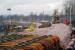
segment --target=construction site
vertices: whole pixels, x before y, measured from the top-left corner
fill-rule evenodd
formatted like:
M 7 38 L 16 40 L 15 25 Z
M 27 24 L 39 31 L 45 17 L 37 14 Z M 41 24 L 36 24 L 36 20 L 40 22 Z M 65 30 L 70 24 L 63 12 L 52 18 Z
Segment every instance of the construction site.
M 68 23 L 65 24 L 61 23 L 58 15 L 57 10 L 55 10 L 53 15 L 52 22 L 47 21 L 35 22 L 35 20 L 31 20 L 33 21 L 31 22 L 26 26 L 22 26 L 12 21 L 11 20 L 11 24 L 10 22 L 6 22 L 6 25 L 3 26 L 5 27 L 3 31 L 5 32 L 5 34 L 0 36 L 0 50 L 65 50 L 65 48 L 66 48 L 68 44 L 71 39 L 70 40 L 71 36 L 70 38 L 71 32 L 72 32 L 70 28 L 67 24 Z
M 75 24 L 73 23 L 75 23 L 74 19 L 74 15 L 75 15 L 73 11 L 74 5 L 71 4 L 70 7 L 71 5 L 73 6 L 71 10 L 69 6 L 69 8 L 65 8 L 65 15 L 61 15 L 59 12 L 59 9 L 55 8 L 54 9 L 52 12 L 54 13 L 50 16 L 46 15 L 44 15 L 44 12 L 39 15 L 36 15 L 32 13 L 31 12 L 30 16 L 18 15 L 12 15 L 11 16 L 10 11 L 13 11 L 12 8 L 8 8 L 5 10 L 7 10 L 9 14 L 7 15 L 2 15 L 1 13 L 0 18 L 0 50 L 75 50 L 75 26 L 74 28 Z M 70 20 L 69 17 L 66 16 L 70 16 Z M 69 0 L 68 4 L 70 2 Z M 74 0 L 73 2 L 75 2 Z M 66 3 L 65 5 L 67 5 Z M 73 15 L 73 19 L 72 17 Z M 69 11 L 71 12 L 68 12 Z

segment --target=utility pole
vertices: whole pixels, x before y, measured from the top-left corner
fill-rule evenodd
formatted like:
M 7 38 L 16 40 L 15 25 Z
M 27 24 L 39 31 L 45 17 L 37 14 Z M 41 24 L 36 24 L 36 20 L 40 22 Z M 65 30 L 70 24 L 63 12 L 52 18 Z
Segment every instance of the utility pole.
M 72 26 L 71 20 L 72 22 L 72 15 L 71 17 L 72 13 L 72 6 L 70 6 L 70 26 Z

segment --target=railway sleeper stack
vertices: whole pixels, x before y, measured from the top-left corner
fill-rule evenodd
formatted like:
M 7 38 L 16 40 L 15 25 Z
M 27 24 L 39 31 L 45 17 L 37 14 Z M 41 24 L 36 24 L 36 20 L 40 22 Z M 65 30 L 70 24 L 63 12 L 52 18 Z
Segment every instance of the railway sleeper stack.
M 15 40 L 7 42 L 5 42 L 1 44 L 0 45 L 0 50 L 61 50 L 59 49 L 63 50 L 64 49 L 60 47 L 61 45 L 60 44 L 60 40 L 58 36 L 48 35 L 40 36 L 36 35 L 32 35 L 32 36 L 25 37 Z M 24 36 L 25 36 L 25 35 L 24 34 Z
M 23 38 L 23 37 L 32 36 L 30 35 L 23 35 L 19 34 L 21 35 L 15 34 L 10 34 L 12 35 L 8 35 L 6 36 L 0 37 L 0 44 L 5 42 L 12 41 Z

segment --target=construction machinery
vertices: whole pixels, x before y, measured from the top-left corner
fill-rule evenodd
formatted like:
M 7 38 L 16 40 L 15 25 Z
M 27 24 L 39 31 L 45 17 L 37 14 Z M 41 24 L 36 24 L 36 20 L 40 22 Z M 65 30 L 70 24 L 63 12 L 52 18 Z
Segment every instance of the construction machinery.
M 32 23 L 29 24 L 27 29 L 24 29 L 24 32 L 33 32 L 35 30 L 36 26 L 36 24 Z
M 52 22 L 53 24 L 60 23 L 59 14 L 58 16 L 58 11 L 59 10 L 55 9 L 52 17 Z

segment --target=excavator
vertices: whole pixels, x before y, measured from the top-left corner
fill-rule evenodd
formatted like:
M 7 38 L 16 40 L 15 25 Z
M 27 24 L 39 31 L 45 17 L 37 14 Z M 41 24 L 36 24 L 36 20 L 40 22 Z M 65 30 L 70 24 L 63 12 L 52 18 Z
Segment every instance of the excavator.
M 24 32 L 33 32 L 35 30 L 36 26 L 34 23 L 31 23 L 29 24 L 27 29 L 24 29 Z

